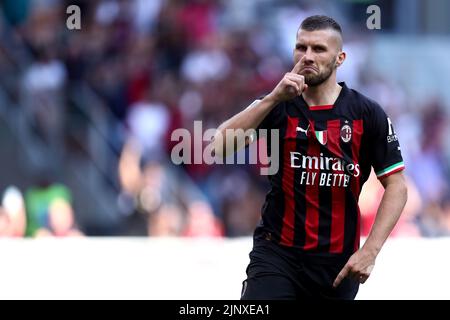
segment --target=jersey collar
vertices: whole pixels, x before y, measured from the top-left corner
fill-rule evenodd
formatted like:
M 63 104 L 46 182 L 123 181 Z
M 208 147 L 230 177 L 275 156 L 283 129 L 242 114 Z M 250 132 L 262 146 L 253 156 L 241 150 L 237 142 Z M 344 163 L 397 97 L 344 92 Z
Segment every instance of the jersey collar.
M 340 82 L 338 83 L 342 88 L 334 104 L 328 105 L 323 105 L 309 106 L 306 102 L 302 96 L 299 97 L 302 105 L 306 107 L 311 111 L 315 111 L 330 110 L 332 109 L 341 102 L 343 98 L 346 94 L 348 90 L 347 86 L 346 86 L 345 82 Z

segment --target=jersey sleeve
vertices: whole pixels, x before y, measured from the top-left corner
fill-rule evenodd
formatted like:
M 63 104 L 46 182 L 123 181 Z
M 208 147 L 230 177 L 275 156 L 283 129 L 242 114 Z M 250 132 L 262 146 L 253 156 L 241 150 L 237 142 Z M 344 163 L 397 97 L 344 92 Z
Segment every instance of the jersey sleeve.
M 261 137 L 270 134 L 270 129 L 279 129 L 281 121 L 281 116 L 282 116 L 281 112 L 280 103 L 274 107 L 272 109 L 265 117 L 258 126 L 254 130 L 254 132 L 251 137 L 249 144 L 250 144 L 257 140 Z M 247 108 L 250 108 L 261 101 L 265 96 L 264 94 L 253 101 Z
M 279 124 L 281 119 L 281 110 L 280 105 L 276 105 L 266 116 L 259 125 L 256 129 L 258 136 L 261 129 L 270 130 L 279 128 Z M 260 97 L 253 103 L 261 101 L 264 97 L 266 95 L 264 95 Z
M 384 111 L 378 104 L 374 104 L 372 108 L 368 122 L 371 149 L 372 153 L 371 158 L 373 167 L 378 179 L 383 179 L 394 173 L 401 171 L 405 168 L 397 135 L 391 120 Z

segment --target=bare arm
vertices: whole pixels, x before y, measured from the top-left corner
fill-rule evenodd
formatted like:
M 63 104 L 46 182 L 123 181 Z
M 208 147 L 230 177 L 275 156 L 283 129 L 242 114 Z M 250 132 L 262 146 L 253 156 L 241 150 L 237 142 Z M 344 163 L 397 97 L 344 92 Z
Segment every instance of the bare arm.
M 407 201 L 407 189 L 405 179 L 403 173 L 399 172 L 387 177 L 381 181 L 385 189 L 385 191 L 378 210 L 375 221 L 373 225 L 370 233 L 364 245 L 368 250 L 378 254 L 389 235 L 395 226 Z
M 385 189 L 372 229 L 362 248 L 353 254 L 348 261 L 337 277 L 333 285 L 336 288 L 345 277 L 349 277 L 363 284 L 368 278 L 375 264 L 375 260 L 386 240 L 396 224 L 407 201 L 407 188 L 403 172 L 399 172 L 387 177 L 381 181 Z
M 236 137 L 231 138 L 234 143 L 231 145 L 227 145 L 225 141 L 231 141 L 228 135 L 232 134 L 232 130 L 241 129 L 246 132 L 249 129 L 256 129 L 263 120 L 276 105 L 276 101 L 269 95 L 260 100 L 257 100 L 244 110 L 234 116 L 220 125 L 214 137 L 213 146 L 215 155 L 223 157 L 233 153 L 251 142 L 247 140 L 244 145 L 237 145 L 238 141 L 242 141 Z
M 308 88 L 304 81 L 304 77 L 298 74 L 304 59 L 302 58 L 294 67 L 291 72 L 286 73 L 283 78 L 273 90 L 272 92 L 261 100 L 256 101 L 244 110 L 223 123 L 219 127 L 212 143 L 215 155 L 223 157 L 232 154 L 243 147 L 250 142 L 241 139 L 237 139 L 232 130 L 242 129 L 244 132 L 250 129 L 256 129 L 264 119 L 277 104 L 283 101 L 291 99 L 298 95 Z M 226 141 L 233 141 L 232 145 L 227 145 Z M 240 141 L 244 141 L 243 145 L 238 145 Z

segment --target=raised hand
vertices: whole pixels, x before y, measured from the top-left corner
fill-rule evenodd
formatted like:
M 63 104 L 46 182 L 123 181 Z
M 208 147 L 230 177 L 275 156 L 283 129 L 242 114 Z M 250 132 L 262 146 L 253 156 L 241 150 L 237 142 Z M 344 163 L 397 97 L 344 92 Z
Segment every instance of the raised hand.
M 305 55 L 296 63 L 291 72 L 286 73 L 279 83 L 277 85 L 270 94 L 276 102 L 280 102 L 292 99 L 302 94 L 308 87 L 305 81 L 304 76 L 299 74 L 304 60 L 306 56 Z

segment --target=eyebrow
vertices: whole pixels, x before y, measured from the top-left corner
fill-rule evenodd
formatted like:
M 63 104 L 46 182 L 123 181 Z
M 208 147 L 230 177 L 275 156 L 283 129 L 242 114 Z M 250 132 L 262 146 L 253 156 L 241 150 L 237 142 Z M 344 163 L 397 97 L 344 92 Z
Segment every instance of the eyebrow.
M 313 44 L 310 46 L 318 48 L 326 49 L 329 47 L 325 44 Z M 296 48 L 300 46 L 308 46 L 307 44 L 300 42 L 296 42 Z

